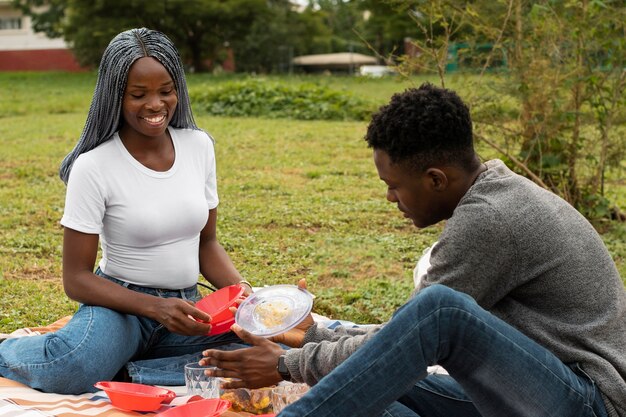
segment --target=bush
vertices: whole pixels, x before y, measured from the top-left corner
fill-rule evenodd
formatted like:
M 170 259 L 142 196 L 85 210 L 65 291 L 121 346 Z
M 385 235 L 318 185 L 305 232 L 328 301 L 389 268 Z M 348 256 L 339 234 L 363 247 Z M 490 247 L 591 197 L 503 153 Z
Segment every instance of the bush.
M 233 81 L 213 87 L 204 87 L 193 89 L 190 93 L 192 102 L 197 109 L 212 115 L 220 116 L 241 117 L 286 118 L 304 120 L 368 120 L 377 108 L 375 104 L 356 97 L 348 91 L 339 91 L 309 83 L 297 85 L 283 85 L 278 83 L 260 79 L 250 79 L 242 81 Z

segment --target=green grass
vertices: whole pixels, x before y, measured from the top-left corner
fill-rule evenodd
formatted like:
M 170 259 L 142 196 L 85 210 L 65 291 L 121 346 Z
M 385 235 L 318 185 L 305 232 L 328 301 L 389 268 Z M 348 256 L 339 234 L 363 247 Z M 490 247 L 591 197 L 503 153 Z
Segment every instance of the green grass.
M 315 309 L 320 314 L 362 322 L 379 322 L 388 319 L 393 311 L 406 300 L 412 286 L 411 272 L 423 249 L 436 240 L 441 226 L 419 231 L 410 225 L 385 198 L 385 187 L 378 178 L 368 149 L 363 140 L 366 122 L 329 122 L 210 117 L 196 113 L 198 124 L 216 137 L 220 199 L 218 237 L 244 276 L 254 284 L 293 283 L 304 276 L 317 297 Z M 57 176 L 58 164 L 75 143 L 84 123 L 95 81 L 95 74 L 30 74 L 0 73 L 0 136 L 3 144 L 0 161 L 0 332 L 47 323 L 74 311 L 76 305 L 64 295 L 61 283 L 62 229 L 58 223 L 63 211 L 65 187 Z M 339 89 L 343 88 L 384 105 L 393 92 L 401 91 L 408 85 L 392 79 L 366 81 L 345 77 L 318 77 L 313 81 Z M 626 229 L 623 224 L 610 223 L 604 226 L 602 236 L 615 260 L 622 276 L 626 276 Z M 223 81 L 204 75 L 189 76 L 190 88 L 206 83 Z M 626 192 L 622 184 L 609 190 L 623 199 Z M 281 82 L 297 83 L 301 78 L 291 78 Z

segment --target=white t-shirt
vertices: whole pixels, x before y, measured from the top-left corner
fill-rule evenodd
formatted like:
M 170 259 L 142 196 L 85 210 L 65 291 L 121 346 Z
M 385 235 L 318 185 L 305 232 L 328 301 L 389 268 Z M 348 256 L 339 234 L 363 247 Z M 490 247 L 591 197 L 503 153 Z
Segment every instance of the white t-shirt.
M 173 289 L 186 288 L 197 283 L 199 272 L 199 234 L 207 222 L 209 210 L 218 206 L 215 154 L 212 140 L 204 131 L 169 127 L 175 151 L 174 165 L 166 172 L 153 171 L 140 163 L 127 151 L 117 133 L 108 141 L 78 157 L 73 166 L 68 182 L 64 214 L 61 220 L 63 226 L 88 234 L 99 234 L 102 248 L 102 256 L 99 265 L 105 274 L 133 284 L 149 287 Z

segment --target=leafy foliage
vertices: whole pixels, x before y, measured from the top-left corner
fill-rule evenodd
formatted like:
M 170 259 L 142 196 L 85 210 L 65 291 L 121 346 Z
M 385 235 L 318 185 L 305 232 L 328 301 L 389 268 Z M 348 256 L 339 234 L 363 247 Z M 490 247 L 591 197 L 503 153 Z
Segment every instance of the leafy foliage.
M 206 86 L 202 88 L 195 88 L 190 91 L 191 99 L 197 107 L 212 115 L 220 116 L 282 118 L 290 118 L 304 120 L 367 120 L 377 107 L 372 103 L 357 97 L 347 91 L 340 91 L 310 83 L 295 85 L 287 85 L 261 79 L 248 79 L 241 81 L 233 81 L 217 86 Z
M 289 0 L 168 0 L 157 2 L 142 0 L 11 0 L 13 5 L 32 18 L 34 29 L 52 37 L 62 37 L 72 46 L 79 63 L 97 68 L 103 50 L 112 37 L 123 30 L 143 26 L 162 31 L 172 39 L 179 49 L 184 62 L 192 69 L 198 72 L 216 68 L 233 52 L 238 70 L 261 73 L 284 72 L 291 71 L 291 59 L 298 55 L 349 51 L 365 53 L 375 52 L 382 56 L 403 48 L 404 37 L 417 33 L 407 19 L 406 7 L 376 0 L 315 0 L 302 10 Z
M 203 70 L 208 64 L 207 60 L 219 62 L 226 57 L 225 52 L 229 44 L 238 41 L 246 36 L 253 21 L 259 16 L 263 16 L 269 3 L 285 3 L 285 1 L 245 0 L 214 1 L 198 0 L 169 0 L 161 2 L 150 2 L 142 0 L 135 0 L 122 2 L 111 0 L 75 0 L 61 1 L 53 0 L 49 8 L 39 7 L 44 0 L 12 0 L 14 4 L 33 18 L 36 30 L 43 30 L 50 35 L 62 36 L 72 47 L 76 57 L 81 64 L 97 67 L 103 51 L 114 36 L 124 30 L 143 26 L 161 31 L 170 37 L 177 46 L 186 63 L 194 70 Z
M 623 171 L 626 151 L 623 139 L 623 128 L 626 117 L 626 9 L 621 1 L 541 1 L 509 0 L 462 2 L 455 0 L 425 0 L 419 6 L 420 17 L 415 24 L 424 29 L 425 39 L 416 45 L 425 53 L 416 58 L 405 57 L 400 70 L 429 68 L 438 74 L 442 85 L 446 83 L 449 46 L 453 43 L 468 45 L 463 54 L 482 57 L 473 70 L 482 76 L 472 78 L 473 88 L 465 98 L 471 104 L 477 137 L 496 149 L 518 171 L 544 187 L 560 195 L 591 219 L 614 218 L 626 220 L 626 216 L 605 194 L 604 186 L 607 172 L 611 169 Z M 498 84 L 483 76 L 493 61 L 505 57 L 510 82 Z M 491 50 L 486 56 L 479 52 L 486 44 Z M 446 28 L 442 33 L 427 30 L 434 27 Z M 493 141 L 490 136 L 503 137 L 504 141 Z M 397 0 L 409 5 L 416 4 L 411 0 Z
M 245 37 L 232 43 L 235 57 L 237 71 L 256 73 L 285 73 L 294 71 L 291 61 L 295 56 L 319 53 L 326 53 L 332 51 L 329 41 L 332 36 L 331 29 L 323 24 L 317 11 L 309 9 L 298 13 L 289 7 L 278 7 L 274 6 L 267 8 L 263 14 L 256 17 Z

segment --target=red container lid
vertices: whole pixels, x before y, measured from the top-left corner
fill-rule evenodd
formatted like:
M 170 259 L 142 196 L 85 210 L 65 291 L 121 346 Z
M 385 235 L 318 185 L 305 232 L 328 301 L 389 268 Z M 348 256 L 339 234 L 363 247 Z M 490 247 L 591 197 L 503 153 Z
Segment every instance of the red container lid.
M 199 309 L 211 315 L 212 319 L 212 323 L 218 324 L 234 317 L 229 308 L 236 305 L 236 300 L 242 296 L 245 290 L 243 286 L 237 284 L 222 288 L 206 296 L 196 303 L 195 306 Z
M 159 409 L 162 402 L 171 400 L 177 396 L 173 391 L 163 388 L 147 385 L 134 383 L 110 381 L 100 381 L 93 385 L 97 388 L 104 390 L 114 406 L 125 410 L 142 411 L 153 411 Z
M 205 399 L 192 402 L 171 408 L 160 413 L 156 416 L 165 417 L 217 417 L 225 411 L 230 408 L 231 404 L 230 401 L 214 398 L 209 399 Z

